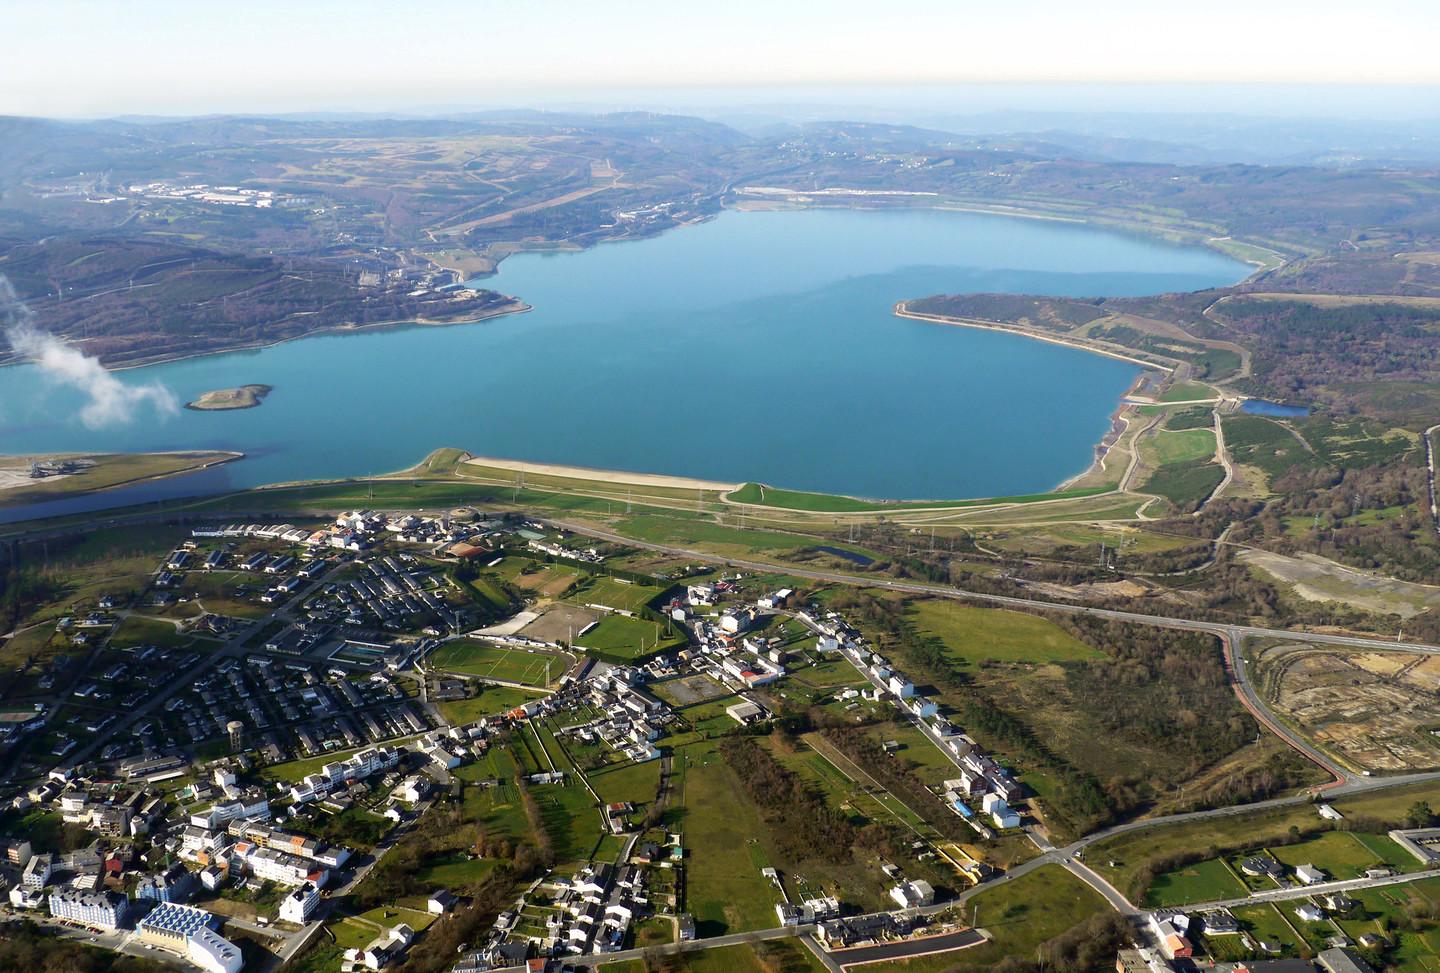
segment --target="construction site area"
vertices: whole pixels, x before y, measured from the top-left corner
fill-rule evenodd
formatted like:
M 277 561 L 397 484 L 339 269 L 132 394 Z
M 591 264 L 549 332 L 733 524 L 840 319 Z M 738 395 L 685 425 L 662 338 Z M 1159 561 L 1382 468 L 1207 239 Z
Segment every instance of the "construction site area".
M 1304 642 L 1263 642 L 1252 648 L 1251 671 L 1258 689 L 1279 715 L 1337 757 L 1359 770 L 1379 773 L 1427 770 L 1440 765 L 1440 656 L 1401 652 L 1367 652 L 1318 647 Z

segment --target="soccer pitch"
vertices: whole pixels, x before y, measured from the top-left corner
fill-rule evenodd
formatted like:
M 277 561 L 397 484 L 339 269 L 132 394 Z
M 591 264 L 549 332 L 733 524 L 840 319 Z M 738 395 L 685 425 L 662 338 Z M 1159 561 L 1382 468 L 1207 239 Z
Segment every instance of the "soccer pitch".
M 438 669 L 506 682 L 538 687 L 546 687 L 547 668 L 551 682 L 557 679 L 575 662 L 574 657 L 566 653 L 499 645 L 493 643 L 469 639 L 461 639 L 445 643 L 430 656 L 430 663 Z

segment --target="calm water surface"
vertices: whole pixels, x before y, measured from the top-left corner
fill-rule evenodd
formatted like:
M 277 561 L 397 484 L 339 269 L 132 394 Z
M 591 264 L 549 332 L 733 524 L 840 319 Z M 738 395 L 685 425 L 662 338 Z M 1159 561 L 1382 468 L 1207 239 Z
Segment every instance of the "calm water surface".
M 260 351 L 225 354 L 127 371 L 125 381 L 161 381 L 185 402 L 207 390 L 254 382 L 275 386 L 261 408 L 233 412 L 192 412 L 95 432 L 75 420 L 79 396 L 54 385 L 32 365 L 0 369 L 0 453 L 224 448 L 249 454 L 223 470 L 68 502 L 70 510 L 278 481 L 379 473 L 410 466 L 435 446 L 452 445 L 483 455 L 675 474 L 889 498 L 947 498 L 1041 491 L 1084 469 L 1136 367 L 1085 352 L 1006 335 L 902 320 L 890 313 L 895 300 L 946 292 L 998 291 L 1072 295 L 1130 295 L 1222 285 L 1244 277 L 1247 267 L 1210 252 L 1066 224 L 947 212 L 819 210 L 730 214 L 645 241 L 607 244 L 583 253 L 513 256 L 487 285 L 524 299 L 534 311 L 473 325 L 408 328 L 303 339 Z M 28 515 L 62 511 L 50 503 Z

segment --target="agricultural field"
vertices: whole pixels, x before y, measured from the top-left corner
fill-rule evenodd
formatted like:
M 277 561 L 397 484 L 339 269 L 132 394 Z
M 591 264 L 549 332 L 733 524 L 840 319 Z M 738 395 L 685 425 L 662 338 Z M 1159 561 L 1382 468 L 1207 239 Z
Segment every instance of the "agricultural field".
M 1081 642 L 1050 621 L 1040 616 L 1001 609 L 979 608 L 948 599 L 925 599 L 912 602 L 907 609 L 907 615 L 920 635 L 942 640 L 953 663 L 963 666 L 972 666 L 989 661 L 1038 664 L 1101 658 L 1104 654 Z
M 1323 648 L 1298 641 L 1253 645 L 1249 650 L 1254 679 L 1268 701 L 1289 723 L 1356 769 L 1383 772 L 1415 771 L 1440 766 L 1440 739 L 1432 732 L 1440 723 L 1440 657 L 1398 652 L 1361 652 Z
M 681 793 L 684 811 L 681 820 L 687 846 L 687 903 L 697 923 L 697 935 L 702 937 L 772 927 L 776 922 L 773 906 L 781 897 L 756 866 L 750 849 L 765 828 L 755 805 L 746 797 L 713 745 L 703 744 L 677 749 L 674 758 L 677 773 L 682 775 Z
M 444 643 L 432 653 L 428 660 L 435 668 L 474 676 L 484 679 L 542 688 L 560 678 L 575 662 L 574 656 L 564 652 L 555 652 L 470 639 L 457 639 Z

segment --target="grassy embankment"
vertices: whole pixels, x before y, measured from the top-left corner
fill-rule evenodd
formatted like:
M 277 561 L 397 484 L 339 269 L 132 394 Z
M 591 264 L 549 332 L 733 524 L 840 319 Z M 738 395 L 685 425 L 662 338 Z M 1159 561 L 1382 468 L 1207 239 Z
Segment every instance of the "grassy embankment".
M 8 472 L 15 477 L 13 486 L 0 478 L 0 506 L 20 506 L 102 491 L 142 481 L 180 475 L 242 458 L 243 454 L 225 451 L 189 451 L 152 453 L 68 454 L 45 458 L 53 460 L 74 460 L 89 464 L 75 473 L 28 480 L 29 458 L 0 458 L 0 473 Z

